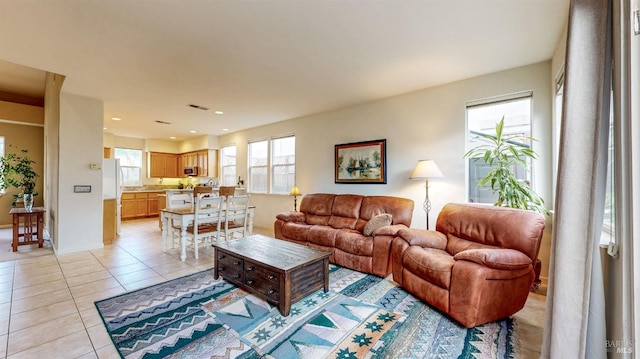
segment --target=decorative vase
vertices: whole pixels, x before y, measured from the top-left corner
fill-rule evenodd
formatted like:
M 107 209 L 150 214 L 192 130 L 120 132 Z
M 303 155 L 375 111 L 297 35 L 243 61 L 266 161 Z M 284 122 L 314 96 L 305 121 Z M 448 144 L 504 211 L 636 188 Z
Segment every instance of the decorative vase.
M 33 194 L 30 193 L 28 194 L 25 193 L 23 196 L 25 210 L 30 212 L 32 210 L 33 204 Z

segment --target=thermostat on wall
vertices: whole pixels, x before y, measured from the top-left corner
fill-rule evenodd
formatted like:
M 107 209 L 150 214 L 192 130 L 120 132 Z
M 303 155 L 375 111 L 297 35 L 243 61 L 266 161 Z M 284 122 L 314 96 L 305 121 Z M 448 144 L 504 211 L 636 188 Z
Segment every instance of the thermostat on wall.
M 74 192 L 77 193 L 91 193 L 91 185 L 74 185 Z

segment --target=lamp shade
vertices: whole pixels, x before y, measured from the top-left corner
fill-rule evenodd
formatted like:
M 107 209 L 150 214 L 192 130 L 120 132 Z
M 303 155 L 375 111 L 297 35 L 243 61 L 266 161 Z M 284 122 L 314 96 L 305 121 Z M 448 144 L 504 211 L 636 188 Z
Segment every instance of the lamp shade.
M 291 196 L 300 196 L 301 194 L 299 188 L 297 186 L 293 186 L 289 194 Z
M 409 179 L 423 179 L 440 177 L 444 177 L 444 176 L 436 164 L 433 160 L 419 160 L 411 174 Z

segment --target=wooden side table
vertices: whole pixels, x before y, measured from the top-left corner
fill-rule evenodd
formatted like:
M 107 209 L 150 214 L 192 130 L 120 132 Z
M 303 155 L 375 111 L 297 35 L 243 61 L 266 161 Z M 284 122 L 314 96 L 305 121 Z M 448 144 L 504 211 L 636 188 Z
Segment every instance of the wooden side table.
M 24 208 L 13 208 L 9 211 L 13 219 L 13 239 L 12 246 L 13 252 L 16 252 L 19 245 L 33 244 L 37 243 L 39 248 L 43 248 L 43 219 L 45 211 L 44 207 L 33 207 L 31 211 L 28 211 Z M 20 221 L 21 217 L 23 226 L 22 231 L 20 231 Z

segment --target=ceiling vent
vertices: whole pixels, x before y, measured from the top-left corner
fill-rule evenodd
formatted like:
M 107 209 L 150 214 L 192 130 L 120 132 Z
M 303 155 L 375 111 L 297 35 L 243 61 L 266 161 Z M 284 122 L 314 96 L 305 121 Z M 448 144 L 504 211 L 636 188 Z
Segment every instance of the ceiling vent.
M 189 104 L 188 106 L 193 108 L 205 111 L 206 111 L 210 109 L 206 107 L 193 104 Z
M 161 124 L 165 124 L 167 125 L 172 123 L 164 121 L 158 120 L 157 120 L 154 122 Z

